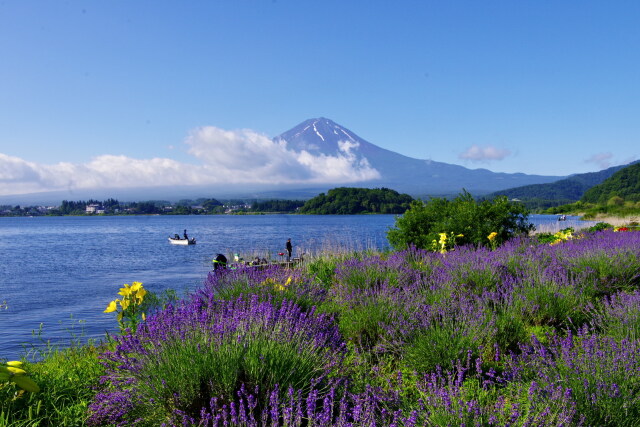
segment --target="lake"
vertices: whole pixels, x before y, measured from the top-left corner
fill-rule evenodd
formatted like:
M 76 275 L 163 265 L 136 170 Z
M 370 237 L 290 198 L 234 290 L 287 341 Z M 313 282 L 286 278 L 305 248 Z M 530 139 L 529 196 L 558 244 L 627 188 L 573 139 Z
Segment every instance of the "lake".
M 395 215 L 318 216 L 310 215 L 216 215 L 211 216 L 121 216 L 0 218 L 0 359 L 17 359 L 25 350 L 41 347 L 43 340 L 66 346 L 74 336 L 84 342 L 90 338 L 103 339 L 106 331 L 117 332 L 116 316 L 102 312 L 124 284 L 139 281 L 149 290 L 158 294 L 167 289 L 174 289 L 181 295 L 200 286 L 211 269 L 211 260 L 220 252 L 231 260 L 235 252 L 247 259 L 257 256 L 279 260 L 287 238 L 292 238 L 294 255 L 349 249 L 387 249 L 386 231 L 394 225 Z M 532 215 L 530 219 L 539 229 L 582 225 L 575 216 L 560 224 L 554 215 Z M 197 240 L 197 245 L 179 246 L 169 244 L 167 237 L 176 233 L 181 235 L 184 229 Z M 40 330 L 39 337 L 33 335 Z

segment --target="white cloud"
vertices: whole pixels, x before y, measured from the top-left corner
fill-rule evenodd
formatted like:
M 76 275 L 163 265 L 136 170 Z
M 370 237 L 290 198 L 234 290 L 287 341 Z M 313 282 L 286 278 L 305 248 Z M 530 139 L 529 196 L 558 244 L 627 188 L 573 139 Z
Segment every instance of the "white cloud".
M 37 164 L 27 162 L 19 158 L 10 156 L 0 153 L 0 194 L 15 194 L 26 193 L 36 191 L 42 187 L 42 178 L 39 172 Z
M 360 144 L 358 142 L 346 141 L 338 141 L 338 146 L 340 151 L 344 153 L 348 156 L 355 156 L 352 152 L 352 150 L 358 148 Z
M 605 169 L 613 165 L 612 164 L 613 154 L 609 152 L 598 153 L 593 155 L 589 158 L 584 161 L 587 163 L 595 163 L 601 169 Z
M 469 160 L 473 162 L 480 162 L 487 163 L 496 160 L 502 160 L 511 154 L 510 150 L 497 148 L 493 146 L 489 145 L 481 147 L 481 146 L 474 144 L 466 150 L 458 155 L 459 158 L 465 160 Z
M 11 157 L 0 153 L 0 195 L 17 194 L 61 190 L 100 188 L 142 187 L 160 185 L 177 185 L 186 182 L 197 182 L 195 172 L 175 161 L 168 159 L 159 159 L 141 160 L 118 156 L 107 155 L 99 156 L 86 164 L 75 164 L 63 162 L 52 165 L 46 165 L 29 162 L 16 157 Z
M 253 183 L 279 184 L 304 183 L 314 184 L 323 183 L 347 183 L 379 178 L 379 173 L 364 159 L 358 159 L 353 152 L 357 145 L 347 143 L 340 145 L 341 152 L 334 156 L 320 154 L 314 155 L 306 151 L 297 152 L 287 149 L 284 141 L 275 142 L 265 136 L 249 130 L 229 131 L 213 127 L 204 127 L 192 130 L 185 141 L 194 160 L 192 165 L 165 158 L 136 159 L 123 156 L 101 155 L 84 164 L 60 163 L 52 165 L 38 164 L 0 153 L 0 195 L 20 194 L 47 191 L 104 188 L 123 188 L 160 186 Z
M 341 146 L 341 153 L 335 156 L 320 154 L 312 154 L 305 150 L 298 152 L 287 149 L 285 141 L 274 141 L 267 137 L 249 130 L 227 131 L 213 127 L 205 127 L 194 130 L 185 142 L 190 146 L 189 153 L 203 161 L 206 168 L 224 177 L 225 182 L 242 183 L 269 183 L 276 184 L 296 182 L 317 183 L 344 182 L 354 182 L 379 178 L 379 173 L 369 165 L 365 158 L 360 162 L 351 151 L 352 145 Z

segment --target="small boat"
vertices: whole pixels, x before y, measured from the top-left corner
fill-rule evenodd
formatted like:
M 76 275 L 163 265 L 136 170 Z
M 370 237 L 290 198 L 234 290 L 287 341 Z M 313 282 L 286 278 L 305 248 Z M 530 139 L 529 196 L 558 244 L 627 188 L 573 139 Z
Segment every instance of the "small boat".
M 558 217 L 558 221 L 566 221 L 567 217 L 566 219 L 566 215 L 563 214 Z
M 171 244 L 178 245 L 192 245 L 196 244 L 196 239 L 194 238 L 187 239 L 179 238 L 175 238 L 169 237 L 168 239 Z

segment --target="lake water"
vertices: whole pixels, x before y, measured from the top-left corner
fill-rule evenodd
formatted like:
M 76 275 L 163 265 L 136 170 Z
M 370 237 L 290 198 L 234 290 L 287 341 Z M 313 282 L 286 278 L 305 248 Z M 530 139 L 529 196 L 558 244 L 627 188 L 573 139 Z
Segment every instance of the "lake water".
M 255 255 L 278 260 L 288 238 L 292 239 L 295 255 L 343 249 L 387 249 L 386 231 L 394 225 L 395 215 L 333 216 L 287 215 L 262 215 L 240 216 L 215 215 L 211 216 L 148 216 L 0 218 L 0 359 L 14 359 L 45 341 L 65 346 L 75 336 L 85 341 L 89 338 L 103 339 L 105 331 L 116 332 L 117 326 L 115 315 L 102 313 L 107 304 L 116 297 L 123 284 L 140 280 L 148 290 L 159 293 L 166 289 L 175 289 L 179 295 L 199 287 L 211 269 L 211 261 L 217 253 L 224 253 L 230 260 L 235 252 L 248 259 Z M 553 215 L 533 215 L 530 219 L 538 228 L 581 225 L 575 216 L 560 224 Z M 196 245 L 178 246 L 169 244 L 167 237 L 185 230 L 198 241 Z M 40 339 L 32 333 L 41 329 Z

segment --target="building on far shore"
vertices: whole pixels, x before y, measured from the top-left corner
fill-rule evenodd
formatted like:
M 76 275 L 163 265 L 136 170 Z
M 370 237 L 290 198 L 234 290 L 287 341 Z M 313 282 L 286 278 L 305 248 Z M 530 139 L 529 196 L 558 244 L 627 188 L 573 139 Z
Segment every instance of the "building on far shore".
M 98 204 L 88 204 L 90 205 L 86 205 L 85 212 L 91 214 L 103 214 L 106 212 L 105 211 L 104 207 Z

